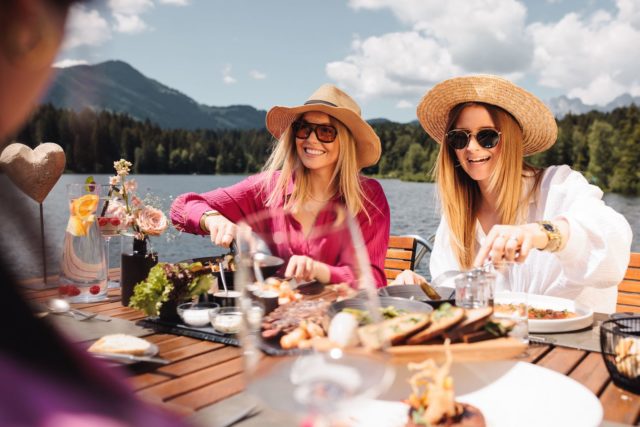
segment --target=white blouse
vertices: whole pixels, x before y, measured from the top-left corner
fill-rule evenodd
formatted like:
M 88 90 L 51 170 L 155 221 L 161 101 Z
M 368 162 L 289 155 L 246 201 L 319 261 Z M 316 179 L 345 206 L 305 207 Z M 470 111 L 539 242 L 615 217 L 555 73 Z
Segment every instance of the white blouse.
M 597 312 L 610 313 L 616 310 L 617 286 L 623 278 L 629 262 L 632 237 L 632 230 L 626 219 L 602 201 L 603 192 L 596 186 L 590 185 L 581 174 L 564 165 L 548 167 L 544 172 L 537 200 L 531 200 L 525 223 L 563 218 L 569 222 L 569 238 L 564 248 L 556 253 L 532 250 L 526 260 L 532 275 L 528 293 L 551 295 L 578 301 L 591 307 Z M 449 228 L 443 216 L 437 230 L 430 265 L 431 278 L 435 278 L 445 271 L 460 269 L 449 242 Z M 476 241 L 477 249 L 486 236 L 478 221 L 476 228 Z

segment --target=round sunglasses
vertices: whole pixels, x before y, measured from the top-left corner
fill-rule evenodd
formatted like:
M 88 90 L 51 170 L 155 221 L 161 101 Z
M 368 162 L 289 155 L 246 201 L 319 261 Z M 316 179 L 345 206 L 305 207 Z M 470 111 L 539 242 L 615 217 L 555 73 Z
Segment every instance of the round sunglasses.
M 337 129 L 331 125 L 309 123 L 305 121 L 296 121 L 291 125 L 296 138 L 302 139 L 306 139 L 314 132 L 318 141 L 325 143 L 330 143 L 334 142 L 337 136 Z
M 500 139 L 501 133 L 495 129 L 484 129 L 480 130 L 474 134 L 468 131 L 460 129 L 454 129 L 446 133 L 446 140 L 448 144 L 457 150 L 465 149 L 469 144 L 472 136 L 474 136 L 480 146 L 486 149 L 494 148 L 499 143 Z

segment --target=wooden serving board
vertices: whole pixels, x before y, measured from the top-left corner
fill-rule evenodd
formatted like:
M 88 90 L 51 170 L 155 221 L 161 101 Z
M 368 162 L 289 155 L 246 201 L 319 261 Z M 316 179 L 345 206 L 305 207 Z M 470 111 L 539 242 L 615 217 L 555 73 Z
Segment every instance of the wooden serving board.
M 524 353 L 527 349 L 528 345 L 514 338 L 498 338 L 469 344 L 465 343 L 449 344 L 455 362 L 482 361 L 506 359 L 510 359 L 518 356 Z M 393 346 L 386 351 L 391 354 L 393 363 L 421 362 L 428 358 L 432 358 L 439 362 L 445 359 L 445 345 L 441 344 L 432 344 L 434 345 Z

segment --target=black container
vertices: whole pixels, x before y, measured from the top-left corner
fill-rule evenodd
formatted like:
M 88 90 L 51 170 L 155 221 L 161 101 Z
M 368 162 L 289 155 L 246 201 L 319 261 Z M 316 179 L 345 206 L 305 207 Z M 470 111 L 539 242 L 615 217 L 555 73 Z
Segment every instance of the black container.
M 213 294 L 213 302 L 217 303 L 221 307 L 233 307 L 240 306 L 239 302 L 242 294 L 237 291 L 233 291 L 225 292 L 224 290 L 220 290 Z
M 378 296 L 385 296 L 402 298 L 424 302 L 437 309 L 442 304 L 446 302 L 455 305 L 454 290 L 450 288 L 444 288 L 440 287 L 435 289 L 438 294 L 443 298 L 439 300 L 431 300 L 424 292 L 419 285 L 395 285 L 383 287 L 378 289 Z
M 122 253 L 121 258 L 121 279 L 120 277 L 122 305 L 128 307 L 130 299 L 133 294 L 133 290 L 136 284 L 146 279 L 149 273 L 150 269 L 158 263 L 158 257 L 156 253 L 145 254 L 134 252 L 132 253 Z
M 640 394 L 640 316 L 617 316 L 610 320 L 603 322 L 600 328 L 600 340 L 602 355 L 608 371 L 615 385 L 625 390 L 638 394 Z M 624 344 L 633 344 L 635 348 L 635 354 L 631 354 L 626 359 L 616 361 L 616 357 L 621 355 L 621 349 Z

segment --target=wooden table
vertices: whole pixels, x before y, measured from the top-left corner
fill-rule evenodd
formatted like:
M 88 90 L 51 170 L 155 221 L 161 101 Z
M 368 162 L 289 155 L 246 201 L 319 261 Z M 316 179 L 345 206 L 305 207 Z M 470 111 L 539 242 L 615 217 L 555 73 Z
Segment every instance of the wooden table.
M 188 415 L 242 391 L 244 387 L 242 371 L 243 367 L 240 348 L 186 337 L 163 334 L 152 334 L 144 338 L 158 345 L 160 356 L 171 361 L 168 365 L 158 367 L 146 365 L 129 371 L 131 385 L 140 396 L 181 414 Z M 604 421 L 636 425 L 640 420 L 640 396 L 623 390 L 613 384 L 599 353 L 547 345 L 533 344 L 529 346 L 528 356 L 522 360 L 539 365 L 566 375 L 582 384 L 598 396 L 604 409 Z M 146 317 L 141 312 L 121 305 L 118 288 L 109 291 L 110 301 L 92 304 L 78 304 L 74 307 L 108 316 L 135 321 Z M 25 290 L 26 297 L 33 300 L 44 300 L 58 294 L 56 289 L 42 290 Z

